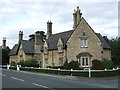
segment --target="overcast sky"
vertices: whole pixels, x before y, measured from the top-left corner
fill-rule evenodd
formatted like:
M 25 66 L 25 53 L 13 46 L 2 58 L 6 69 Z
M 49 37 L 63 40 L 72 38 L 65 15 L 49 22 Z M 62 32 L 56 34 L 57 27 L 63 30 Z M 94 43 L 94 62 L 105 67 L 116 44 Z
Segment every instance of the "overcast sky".
M 57 1 L 54 0 L 50 2 L 44 1 L 35 0 L 31 1 L 26 0 L 22 1 L 16 0 L 18 2 L 15 2 L 15 0 L 0 0 L 0 44 L 2 44 L 2 40 L 4 36 L 5 37 L 7 38 L 7 47 L 8 45 L 11 49 L 12 48 L 14 44 L 18 42 L 18 33 L 21 29 L 22 30 L 24 34 L 23 39 L 28 39 L 30 34 L 32 34 L 39 30 L 41 31 L 45 31 L 46 33 L 47 26 L 46 22 L 51 19 L 51 20 L 53 23 L 53 33 L 56 33 L 65 31 L 72 30 L 73 24 L 73 16 L 72 16 L 74 9 L 78 6 L 80 7 L 82 14 L 82 15 L 90 25 L 96 33 L 100 33 L 104 36 L 105 35 L 109 37 L 109 38 L 118 36 L 118 1 L 116 0 L 107 0 L 107 2 L 103 2 L 106 0 L 100 0 L 99 2 L 96 0 L 89 0 L 92 2 L 89 2 L 85 0 L 84 2 L 79 0 L 67 0 L 65 3 L 64 0 L 60 1 L 57 0 Z

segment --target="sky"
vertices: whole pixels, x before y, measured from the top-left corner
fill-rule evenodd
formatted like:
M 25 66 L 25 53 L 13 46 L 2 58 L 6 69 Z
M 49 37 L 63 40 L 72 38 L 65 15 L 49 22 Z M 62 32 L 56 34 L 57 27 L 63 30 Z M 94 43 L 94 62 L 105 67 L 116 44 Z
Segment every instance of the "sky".
M 83 17 L 84 17 L 88 23 L 96 33 L 101 33 L 101 35 L 106 36 L 108 36 L 108 38 L 113 38 L 118 36 L 118 0 L 89 0 L 91 1 L 85 0 L 59 0 L 50 0 L 52 1 L 44 0 L 0 0 L 0 45 L 2 45 L 2 41 L 3 37 L 6 37 L 7 43 L 7 47 L 8 45 L 11 49 L 14 45 L 14 44 L 18 43 L 18 33 L 20 30 L 23 31 L 23 39 L 25 40 L 29 39 L 29 35 L 35 33 L 35 31 L 42 31 L 46 32 L 47 30 L 47 26 L 46 22 L 49 20 L 51 20 L 53 24 L 53 29 L 52 27 L 53 33 L 53 34 L 65 31 L 72 30 L 73 28 L 73 12 L 77 7 L 78 5 L 81 10 L 82 16 Z

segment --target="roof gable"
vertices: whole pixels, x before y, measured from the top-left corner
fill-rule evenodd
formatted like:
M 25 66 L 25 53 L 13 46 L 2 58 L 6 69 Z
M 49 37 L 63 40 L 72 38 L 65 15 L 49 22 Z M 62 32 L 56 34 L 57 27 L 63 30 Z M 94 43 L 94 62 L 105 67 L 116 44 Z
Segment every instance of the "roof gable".
M 17 50 L 19 45 L 17 44 L 15 44 L 13 48 L 11 50 L 9 54 L 9 56 L 16 55 L 17 55 Z
M 65 48 L 67 42 L 73 32 L 73 30 L 71 30 L 69 31 L 63 32 L 51 35 L 46 41 L 47 41 L 48 46 L 48 50 L 57 49 L 57 44 L 60 37 L 63 43 L 63 48 Z

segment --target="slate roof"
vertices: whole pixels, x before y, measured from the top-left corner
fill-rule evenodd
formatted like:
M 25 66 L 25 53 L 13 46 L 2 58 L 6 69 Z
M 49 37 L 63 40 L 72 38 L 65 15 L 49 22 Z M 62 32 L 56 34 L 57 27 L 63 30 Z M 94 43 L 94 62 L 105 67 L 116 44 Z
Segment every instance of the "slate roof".
M 34 41 L 22 40 L 21 41 L 21 45 L 22 43 L 24 53 L 29 54 L 33 54 L 34 52 Z M 9 54 L 10 56 L 15 55 L 18 53 L 18 49 L 20 45 L 19 44 L 15 44 L 13 48 L 12 49 Z
M 48 50 L 56 50 L 57 48 L 57 44 L 60 37 L 63 43 L 63 48 L 67 47 L 66 46 L 66 44 L 68 40 L 71 36 L 74 30 L 68 30 L 70 31 L 60 32 L 62 33 L 53 34 L 46 40 L 48 45 Z M 23 48 L 24 52 L 28 54 L 34 54 L 34 41 L 22 40 L 21 41 Z M 106 49 L 110 49 L 110 46 L 109 45 L 103 37 L 98 33 L 96 33 L 97 37 L 101 40 L 102 43 L 103 41 L 103 48 Z M 18 44 L 15 44 L 13 48 L 9 54 L 10 55 L 16 55 L 17 54 L 17 50 L 19 46 Z M 43 50 L 43 47 L 44 43 L 43 41 L 41 50 Z
M 31 54 L 35 53 L 34 52 L 34 41 L 22 40 L 21 41 L 23 47 L 24 53 Z
M 48 50 L 52 50 L 57 49 L 57 44 L 60 37 L 63 43 L 63 47 L 64 49 L 68 40 L 72 34 L 73 32 L 73 30 L 68 30 L 70 31 L 67 31 L 55 34 L 52 35 L 46 40 L 48 45 Z
M 18 44 L 15 44 L 11 51 L 10 51 L 9 55 L 11 56 L 12 55 L 16 55 L 17 54 Z
M 106 49 L 110 49 L 110 46 L 107 42 L 101 35 L 100 33 L 96 33 L 96 34 L 101 41 L 103 45 L 103 48 Z

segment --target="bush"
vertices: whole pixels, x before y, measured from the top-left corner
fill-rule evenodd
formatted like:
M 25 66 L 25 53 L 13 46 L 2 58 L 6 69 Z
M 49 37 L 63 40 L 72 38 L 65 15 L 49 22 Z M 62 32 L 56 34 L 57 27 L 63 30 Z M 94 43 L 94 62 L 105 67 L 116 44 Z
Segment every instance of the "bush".
M 112 69 L 114 66 L 112 61 L 111 60 L 103 59 L 103 62 L 104 68 L 108 69 Z
M 38 66 L 37 61 L 33 59 L 34 60 L 28 60 L 26 61 L 22 60 L 16 64 L 23 66 L 21 67 L 26 67 L 24 66 L 29 67 L 37 67 Z
M 69 64 L 69 69 L 75 69 L 75 70 L 79 69 L 79 66 L 78 61 L 71 61 Z
M 68 61 L 66 60 L 63 66 L 65 70 L 66 69 L 69 69 L 70 68 L 69 65 Z
M 12 60 L 11 65 L 16 67 L 17 65 L 17 64 L 14 60 L 13 62 Z
M 21 65 L 21 67 L 25 67 L 25 61 L 23 60 L 19 60 L 21 61 L 16 64 Z
M 61 68 L 59 69 L 64 69 L 64 67 L 62 66 L 48 66 L 48 68 L 56 69 Z
M 93 60 L 92 63 L 92 69 L 97 70 L 103 70 L 104 68 L 104 67 L 103 63 L 99 60 Z

